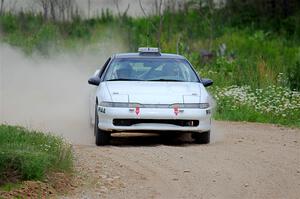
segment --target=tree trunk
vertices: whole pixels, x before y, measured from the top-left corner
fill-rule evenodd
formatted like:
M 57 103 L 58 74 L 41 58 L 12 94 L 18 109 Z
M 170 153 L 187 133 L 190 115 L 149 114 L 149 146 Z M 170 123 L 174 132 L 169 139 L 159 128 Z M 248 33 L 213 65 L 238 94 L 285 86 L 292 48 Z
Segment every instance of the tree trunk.
M 88 0 L 88 20 L 90 18 L 90 14 L 91 6 L 91 0 Z
M 3 14 L 4 0 L 1 0 L 0 13 L 1 16 Z
M 283 12 L 284 18 L 288 17 L 290 15 L 289 10 L 289 1 L 287 0 L 283 0 Z
M 44 16 L 44 20 L 47 20 L 48 18 L 48 6 L 44 5 L 43 4 Z
M 52 19 L 54 22 L 56 19 L 55 7 L 55 3 L 53 0 L 51 1 L 50 2 L 50 11 Z
M 271 6 L 272 12 L 271 10 L 272 16 L 272 17 L 276 17 L 276 0 L 271 0 Z

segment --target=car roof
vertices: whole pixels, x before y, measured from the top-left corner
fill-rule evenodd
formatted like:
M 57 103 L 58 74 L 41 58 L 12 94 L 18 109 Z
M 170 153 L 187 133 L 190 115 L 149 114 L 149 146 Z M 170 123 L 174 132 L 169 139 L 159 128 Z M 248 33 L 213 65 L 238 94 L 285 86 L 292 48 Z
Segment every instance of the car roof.
M 160 53 L 160 55 L 142 55 L 139 53 L 118 53 L 120 54 L 116 54 L 112 57 L 117 58 L 163 58 L 180 59 L 186 59 L 186 58 L 180 55 L 176 54 Z

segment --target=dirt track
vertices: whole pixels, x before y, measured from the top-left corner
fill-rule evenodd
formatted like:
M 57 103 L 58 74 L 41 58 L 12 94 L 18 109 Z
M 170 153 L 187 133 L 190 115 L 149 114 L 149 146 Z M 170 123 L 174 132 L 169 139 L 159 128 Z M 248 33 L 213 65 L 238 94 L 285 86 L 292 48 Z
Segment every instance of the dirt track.
M 215 122 L 214 127 L 213 143 L 209 145 L 195 145 L 188 139 L 181 139 L 171 142 L 156 136 L 133 135 L 129 137 L 119 136 L 114 138 L 112 146 L 105 147 L 85 146 L 75 146 L 77 161 L 78 178 L 82 180 L 83 184 L 67 197 L 74 198 L 273 198 L 300 198 L 300 130 L 277 127 L 272 125 L 243 123 Z

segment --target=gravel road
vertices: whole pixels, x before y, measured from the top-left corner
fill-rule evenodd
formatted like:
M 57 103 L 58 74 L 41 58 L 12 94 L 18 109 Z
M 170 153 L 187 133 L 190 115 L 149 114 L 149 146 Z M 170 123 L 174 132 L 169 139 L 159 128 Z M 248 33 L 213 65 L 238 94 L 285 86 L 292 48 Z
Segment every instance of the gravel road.
M 65 198 L 240 198 L 300 198 L 300 129 L 294 129 L 279 127 L 273 125 L 231 122 L 214 122 L 213 143 L 208 145 L 197 145 L 187 138 L 178 139 L 171 142 L 156 135 L 120 135 L 114 138 L 112 146 L 102 147 L 78 145 L 74 147 L 76 158 L 76 168 L 81 185 Z

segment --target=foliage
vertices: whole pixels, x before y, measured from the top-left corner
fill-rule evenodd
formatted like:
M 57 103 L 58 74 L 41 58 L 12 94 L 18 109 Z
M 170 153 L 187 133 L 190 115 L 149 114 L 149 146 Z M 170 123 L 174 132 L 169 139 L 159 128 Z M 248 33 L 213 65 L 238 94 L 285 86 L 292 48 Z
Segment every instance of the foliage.
M 298 37 L 300 29 L 299 22 L 300 6 L 300 2 L 297 0 L 249 0 L 245 1 L 233 0 L 228 0 L 224 10 L 224 17 L 233 25 L 240 27 L 251 26 L 257 29 L 262 29 L 266 31 L 273 31 L 296 39 Z
M 226 44 L 227 48 L 225 56 L 217 57 L 210 62 L 205 64 L 200 70 L 202 75 L 211 75 L 206 72 L 210 70 L 215 72 L 212 77 L 213 78 L 218 80 L 217 84 L 220 86 L 239 85 L 243 85 L 245 84 L 255 88 L 265 87 L 271 85 L 279 85 L 283 82 L 278 82 L 276 78 L 281 73 L 288 74 L 291 69 L 295 75 L 298 74 L 294 69 L 298 59 L 297 57 L 298 47 L 292 44 L 288 41 L 283 40 L 279 38 L 273 38 L 267 34 L 260 31 L 252 33 L 247 30 L 235 30 L 231 29 L 226 31 L 226 33 L 221 37 L 215 39 L 215 46 L 216 52 L 221 44 Z M 288 86 L 295 82 L 291 77 L 289 82 L 285 82 L 284 86 Z M 294 87 L 292 88 L 296 89 L 298 88 Z
M 0 125 L 0 130 L 0 184 L 16 180 L 42 180 L 45 175 L 48 171 L 71 171 L 73 158 L 72 154 L 71 145 L 65 142 L 62 138 L 51 135 L 33 131 L 29 131 L 24 128 L 4 125 Z
M 291 125 L 300 127 L 300 92 L 292 91 L 284 87 L 278 86 L 270 86 L 263 89 L 253 89 L 248 86 L 230 86 L 222 88 L 217 87 L 212 90 L 213 95 L 218 103 L 217 107 L 216 116 L 217 119 L 222 119 L 242 121 L 262 122 L 275 123 L 287 125 Z
M 291 65 L 292 66 L 288 68 L 287 71 L 289 83 L 292 90 L 300 90 L 300 47 L 298 50 L 297 58 L 295 64 Z

